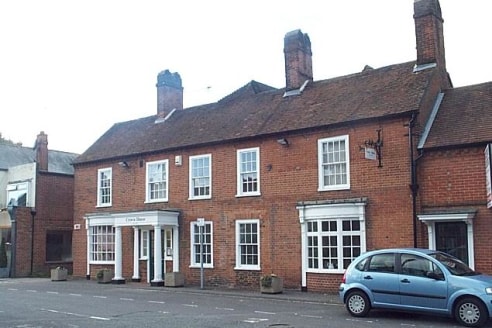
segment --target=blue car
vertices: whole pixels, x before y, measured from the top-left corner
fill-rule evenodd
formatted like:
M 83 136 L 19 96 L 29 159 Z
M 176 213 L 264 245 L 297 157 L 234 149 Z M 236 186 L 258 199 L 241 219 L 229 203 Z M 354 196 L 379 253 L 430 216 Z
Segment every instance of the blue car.
M 429 313 L 454 317 L 461 325 L 469 327 L 479 327 L 487 323 L 492 314 L 492 276 L 475 272 L 460 260 L 448 254 L 438 251 L 426 249 L 406 248 L 384 249 L 372 251 L 362 254 L 351 263 L 345 272 L 339 290 L 339 295 L 347 310 L 352 316 L 361 317 L 367 315 L 371 308 L 376 308 Z

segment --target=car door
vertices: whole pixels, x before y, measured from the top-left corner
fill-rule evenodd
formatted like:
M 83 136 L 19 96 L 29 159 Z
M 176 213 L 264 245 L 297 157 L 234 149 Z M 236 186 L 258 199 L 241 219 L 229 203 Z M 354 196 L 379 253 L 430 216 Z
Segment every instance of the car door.
M 424 310 L 446 310 L 447 300 L 447 283 L 442 272 L 436 264 L 429 259 L 417 255 L 402 253 L 399 258 L 400 263 L 399 286 L 401 298 L 401 306 L 409 308 L 418 308 Z
M 400 303 L 399 288 L 399 276 L 395 270 L 395 253 L 383 253 L 374 255 L 371 257 L 361 277 L 361 281 L 371 292 L 373 299 L 373 305 L 380 306 L 390 307 L 393 305 L 397 305 Z

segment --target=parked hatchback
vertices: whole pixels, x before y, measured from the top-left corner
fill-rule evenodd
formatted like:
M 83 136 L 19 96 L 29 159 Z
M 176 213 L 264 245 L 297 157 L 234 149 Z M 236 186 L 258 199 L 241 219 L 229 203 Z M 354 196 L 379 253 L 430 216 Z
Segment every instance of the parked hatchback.
M 357 258 L 350 264 L 345 273 L 339 289 L 339 294 L 348 311 L 352 316 L 361 317 L 365 316 L 371 308 L 379 308 L 447 315 L 453 317 L 462 325 L 469 327 L 479 327 L 484 325 L 492 315 L 492 276 L 481 274 L 474 271 L 458 259 L 448 254 L 434 250 L 409 248 L 407 249 L 382 249 L 365 253 Z

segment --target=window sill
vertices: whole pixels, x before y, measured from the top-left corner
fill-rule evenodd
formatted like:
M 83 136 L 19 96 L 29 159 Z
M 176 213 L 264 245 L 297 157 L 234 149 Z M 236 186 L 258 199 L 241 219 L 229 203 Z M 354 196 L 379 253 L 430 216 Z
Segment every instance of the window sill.
M 350 190 L 350 185 L 340 185 L 342 186 L 325 187 L 320 187 L 318 188 L 318 192 L 331 191 L 348 190 Z
M 147 204 L 156 203 L 161 203 L 168 202 L 168 199 L 161 199 L 157 200 L 147 200 L 143 203 Z
M 241 194 L 237 194 L 234 196 L 238 198 L 243 197 L 256 197 L 261 196 L 261 193 L 259 192 L 255 193 L 249 193 Z
M 187 199 L 191 201 L 202 200 L 209 200 L 213 197 L 209 196 L 205 196 L 201 197 L 190 197 Z
M 95 208 L 105 208 L 110 207 L 113 205 L 111 204 L 99 204 L 95 206 L 97 207 Z
M 262 269 L 258 266 L 245 266 L 237 267 L 238 266 L 234 267 L 234 270 L 243 271 L 259 271 Z
M 202 268 L 201 267 L 200 264 L 192 264 L 194 265 L 190 265 L 189 268 L 198 269 Z M 206 264 L 208 265 L 204 265 L 203 268 L 209 269 L 213 269 L 215 267 L 212 265 Z

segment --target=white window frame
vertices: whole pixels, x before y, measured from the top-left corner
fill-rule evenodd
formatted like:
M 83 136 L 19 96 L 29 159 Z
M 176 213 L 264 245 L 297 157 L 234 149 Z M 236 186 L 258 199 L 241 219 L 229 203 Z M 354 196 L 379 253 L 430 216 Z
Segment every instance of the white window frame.
M 260 188 L 260 154 L 259 147 L 253 147 L 255 148 L 241 149 L 237 150 L 237 192 L 236 197 L 251 196 L 257 196 L 261 195 Z M 256 182 L 257 190 L 253 191 L 243 191 L 243 186 L 244 184 L 242 180 L 242 174 L 256 174 Z M 246 153 L 255 153 L 256 157 L 256 161 L 254 162 L 255 168 L 251 170 L 245 171 L 242 170 L 242 155 Z
M 252 219 L 248 220 L 236 220 L 235 228 L 236 232 L 236 263 L 235 270 L 260 270 L 261 257 L 260 228 L 260 223 L 259 219 Z M 256 225 L 256 243 L 247 243 L 257 247 L 257 253 L 254 255 L 257 256 L 257 264 L 243 264 L 241 261 L 242 254 L 241 249 L 243 245 L 240 240 L 241 234 L 240 227 L 245 224 L 251 224 Z
M 342 273 L 348 266 L 344 267 L 344 260 L 347 259 L 344 254 L 344 246 L 343 241 L 344 237 L 357 236 L 359 237 L 360 245 L 358 245 L 359 251 L 354 255 L 350 257 L 350 262 L 365 251 L 365 243 L 362 241 L 366 239 L 362 235 L 362 231 L 365 231 L 365 222 L 360 220 L 358 217 L 344 217 L 340 218 L 326 218 L 307 221 L 307 248 L 306 252 L 307 270 L 309 272 L 326 273 Z M 329 248 L 329 245 L 323 245 L 323 237 L 336 237 L 336 247 L 332 247 L 336 249 L 336 255 L 327 262 L 325 268 L 323 249 L 325 247 Z M 309 262 L 309 242 L 310 238 L 317 238 L 317 246 L 310 247 L 314 250 L 315 248 L 317 253 L 316 259 L 318 264 L 318 268 L 310 267 Z M 355 230 L 343 231 L 343 221 L 354 221 L 359 223 L 359 230 Z M 336 222 L 337 230 L 335 231 L 322 231 L 323 222 L 331 222 Z M 317 224 L 317 231 L 309 231 L 310 224 Z M 353 254 L 353 248 L 351 245 L 351 254 Z
M 89 244 L 90 262 L 92 264 L 115 264 L 115 227 L 111 225 L 95 225 L 90 227 L 90 246 Z M 99 239 L 94 246 L 94 240 L 95 238 Z M 106 232 L 98 231 L 104 228 Z M 112 259 L 101 259 L 105 257 L 109 257 Z M 95 250 L 96 246 L 99 249 L 101 250 Z M 95 232 L 101 232 L 96 234 Z M 108 232 L 110 230 L 111 228 L 111 232 Z
M 191 243 L 190 252 L 190 267 L 201 267 L 201 263 L 195 260 L 196 258 L 196 251 L 195 246 L 200 246 L 198 238 L 198 243 L 195 242 L 195 235 L 200 233 L 198 224 L 195 220 L 190 223 L 190 245 Z M 209 245 L 210 249 L 210 263 L 203 263 L 204 268 L 214 268 L 214 260 L 213 253 L 214 255 L 213 242 L 213 221 L 204 221 L 204 238 L 207 233 L 206 228 L 208 225 L 210 232 L 210 243 L 207 243 L 204 239 L 204 247 Z
M 107 207 L 112 206 L 112 187 L 113 183 L 112 178 L 112 168 L 108 167 L 110 168 L 104 168 L 98 169 L 97 186 L 97 207 Z M 102 190 L 103 188 L 107 188 L 109 192 L 109 201 L 107 202 L 103 202 L 103 199 L 106 195 L 103 194 Z M 106 176 L 106 180 L 109 181 L 109 186 L 102 186 L 103 181 L 102 176 L 104 175 Z
M 149 239 L 150 233 L 149 235 L 149 230 L 141 230 L 140 243 L 140 259 L 144 260 L 148 259 L 149 253 Z
M 349 135 L 345 135 L 341 136 L 320 139 L 318 141 L 318 191 L 322 191 L 343 190 L 350 189 L 350 158 Z M 330 143 L 338 143 L 342 141 L 346 142 L 345 143 L 344 151 L 345 157 L 343 161 L 339 159 L 324 163 L 323 160 L 324 159 L 323 152 L 323 145 Z M 345 175 L 346 183 L 325 184 L 324 165 L 335 166 L 345 166 L 345 173 L 340 175 Z
M 210 199 L 212 195 L 212 158 L 211 154 L 206 154 L 204 155 L 190 156 L 189 161 L 189 200 L 204 199 Z M 208 160 L 208 168 L 197 168 L 195 165 L 197 160 L 204 160 Z M 201 195 L 194 195 L 195 187 L 208 188 L 208 193 Z M 198 185 L 197 187 L 196 181 L 202 181 L 208 179 L 208 183 Z M 202 169 L 202 174 L 197 176 L 193 173 L 198 169 Z
M 166 160 L 162 160 L 150 162 L 146 162 L 146 203 L 161 202 L 167 202 L 169 194 L 169 161 L 167 158 Z M 151 178 L 149 172 L 150 167 L 155 165 L 162 165 L 165 170 L 165 176 L 163 181 L 157 181 L 152 183 L 161 183 L 161 182 L 165 184 L 164 197 L 160 198 L 151 199 L 151 183 L 149 180 Z

